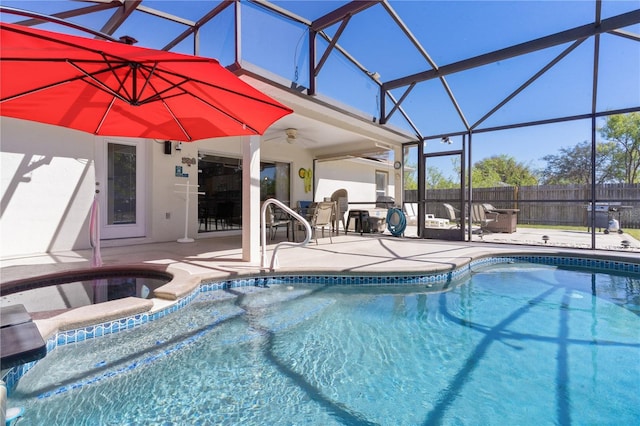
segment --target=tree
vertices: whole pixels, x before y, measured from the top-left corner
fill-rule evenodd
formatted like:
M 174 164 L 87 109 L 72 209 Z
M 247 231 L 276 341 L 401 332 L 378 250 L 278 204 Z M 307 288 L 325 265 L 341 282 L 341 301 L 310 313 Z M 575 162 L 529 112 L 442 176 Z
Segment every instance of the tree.
M 472 181 L 474 187 L 491 187 L 507 185 L 510 186 L 520 186 L 535 185 L 539 182 L 536 174 L 530 167 L 523 163 L 517 161 L 511 156 L 505 154 L 501 154 L 483 159 L 475 163 L 472 169 Z
M 548 164 L 541 173 L 543 184 L 553 184 L 557 185 L 570 184 L 590 184 L 592 175 L 591 170 L 591 142 L 585 141 L 572 147 L 564 147 L 559 149 L 559 154 L 555 155 L 548 155 L 541 158 Z M 600 184 L 618 180 L 616 174 L 616 168 L 612 163 L 612 155 L 616 148 L 614 143 L 598 143 L 596 146 L 596 183 Z
M 443 189 L 454 188 L 458 186 L 452 179 L 445 177 L 441 170 L 436 167 L 427 167 L 426 172 L 426 187 L 429 189 Z
M 439 168 L 435 167 L 430 167 L 428 166 L 426 170 L 426 180 L 425 184 L 427 189 L 439 189 L 454 188 L 460 184 L 455 183 L 453 179 L 447 178 Z M 417 190 L 418 188 L 416 176 L 417 172 L 417 166 L 413 164 L 408 164 L 405 166 L 404 177 L 404 190 Z
M 595 184 L 614 182 L 635 183 L 640 182 L 640 113 L 633 113 L 608 116 L 604 125 L 600 130 L 600 135 L 608 141 L 596 143 L 595 172 Z M 590 184 L 592 175 L 591 166 L 591 143 L 586 141 L 572 147 L 561 148 L 558 155 L 548 155 L 542 158 L 547 164 L 546 168 L 541 172 L 543 183 L 550 184 Z
M 416 177 L 417 169 L 417 165 L 406 163 L 404 170 L 404 190 L 417 190 L 418 186 Z
M 608 116 L 604 126 L 599 130 L 602 137 L 615 144 L 617 149 L 612 154 L 612 163 L 618 168 L 622 175 L 623 182 L 628 183 L 636 183 L 640 182 L 640 112 L 632 112 L 632 113 Z

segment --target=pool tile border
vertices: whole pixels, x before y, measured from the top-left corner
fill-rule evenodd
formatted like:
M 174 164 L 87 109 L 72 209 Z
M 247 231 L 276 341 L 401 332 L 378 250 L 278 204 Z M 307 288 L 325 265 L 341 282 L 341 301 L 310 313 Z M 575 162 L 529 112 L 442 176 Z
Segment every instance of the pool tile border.
M 306 275 L 299 274 L 267 276 L 222 280 L 203 280 L 197 288 L 189 294 L 170 306 L 157 312 L 137 314 L 133 316 L 81 328 L 59 332 L 47 340 L 47 354 L 59 346 L 75 343 L 130 329 L 161 318 L 177 311 L 190 304 L 199 294 L 217 290 L 251 286 L 263 286 L 299 283 L 325 285 L 354 285 L 429 284 L 453 282 L 471 273 L 473 268 L 495 264 L 520 262 L 558 266 L 565 266 L 594 270 L 623 272 L 640 274 L 640 263 L 593 258 L 552 255 L 495 255 L 476 259 L 452 271 L 418 274 L 407 273 L 368 275 L 350 275 L 338 274 Z M 14 389 L 21 377 L 34 366 L 37 361 L 12 368 L 3 379 L 9 392 Z

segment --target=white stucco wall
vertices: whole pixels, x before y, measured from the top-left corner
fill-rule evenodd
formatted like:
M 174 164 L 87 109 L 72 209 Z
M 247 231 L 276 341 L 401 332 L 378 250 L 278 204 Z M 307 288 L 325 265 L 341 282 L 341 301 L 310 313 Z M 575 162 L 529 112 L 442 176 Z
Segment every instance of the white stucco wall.
M 89 243 L 88 228 L 88 218 L 94 192 L 94 137 L 85 133 L 3 117 L 0 121 L 0 165 L 2 197 L 0 223 L 0 248 L 2 256 L 17 254 L 66 250 L 77 247 L 87 247 Z
M 0 164 L 2 199 L 2 210 L 0 218 L 0 257 L 33 253 L 55 252 L 90 248 L 89 237 L 89 215 L 96 187 L 95 149 L 105 138 L 63 128 L 3 117 L 0 121 Z M 103 240 L 102 246 L 113 246 L 136 243 L 174 241 L 184 236 L 185 218 L 184 194 L 175 193 L 185 189 L 174 184 L 197 184 L 198 178 L 197 164 L 188 165 L 182 162 L 182 158 L 197 159 L 199 150 L 225 155 L 242 156 L 241 138 L 219 138 L 182 144 L 182 150 L 165 155 L 162 141 L 147 140 L 143 145 L 146 161 L 145 186 L 142 190 L 145 198 L 145 237 Z M 276 142 L 262 142 L 260 148 L 262 160 L 288 162 L 291 166 L 291 202 L 294 207 L 297 200 L 313 199 L 311 192 L 305 193 L 304 181 L 298 177 L 298 168 L 312 169 L 313 165 L 312 157 L 303 147 Z M 196 188 L 192 188 L 189 208 L 188 235 L 193 238 L 206 237 L 198 234 L 197 203 Z M 189 178 L 175 176 L 175 166 L 181 166 Z
M 356 158 L 317 162 L 316 167 L 317 179 L 316 183 L 317 189 L 314 201 L 321 201 L 326 197 L 330 197 L 335 190 L 343 188 L 348 190 L 348 203 L 364 203 L 353 208 L 375 205 L 376 193 L 375 172 L 380 171 L 388 173 L 388 180 L 387 195 L 394 197 L 395 172 L 391 164 L 377 162 Z

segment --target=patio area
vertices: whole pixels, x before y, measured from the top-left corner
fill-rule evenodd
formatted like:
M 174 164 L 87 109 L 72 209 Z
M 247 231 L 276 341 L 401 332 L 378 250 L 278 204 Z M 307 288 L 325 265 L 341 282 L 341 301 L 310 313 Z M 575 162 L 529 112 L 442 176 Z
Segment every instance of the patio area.
M 406 272 L 429 272 L 452 269 L 483 255 L 539 252 L 543 254 L 569 254 L 582 257 L 597 257 L 640 261 L 640 242 L 625 234 L 598 234 L 596 239 L 602 250 L 577 249 L 590 245 L 590 233 L 522 228 L 512 234 L 493 234 L 475 235 L 472 242 L 445 241 L 414 238 L 416 227 L 407 227 L 404 237 L 393 237 L 388 232 L 367 234 L 353 233 L 334 235 L 332 244 L 328 237 L 319 238 L 317 246 L 313 241 L 304 247 L 283 246 L 278 250 L 279 267 L 277 272 L 284 273 L 304 272 L 361 273 Z M 192 243 L 169 242 L 101 248 L 104 267 L 127 265 L 148 265 L 199 278 L 226 278 L 262 273 L 260 265 L 242 261 L 241 235 L 236 236 L 199 239 Z M 0 278 L 2 283 L 30 277 L 89 267 L 93 251 L 85 250 L 6 257 L 0 259 Z M 277 242 L 286 241 L 286 232 L 280 231 L 267 247 L 267 258 L 269 262 Z M 629 249 L 622 249 L 620 244 L 626 238 L 632 243 Z M 550 236 L 547 245 L 543 242 L 542 235 Z

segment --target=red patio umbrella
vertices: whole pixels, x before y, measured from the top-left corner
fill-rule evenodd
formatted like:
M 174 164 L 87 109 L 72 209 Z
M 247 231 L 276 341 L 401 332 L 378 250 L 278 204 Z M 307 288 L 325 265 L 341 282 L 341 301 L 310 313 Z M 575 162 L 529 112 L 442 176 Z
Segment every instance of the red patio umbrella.
M 273 122 L 293 111 L 241 80 L 213 59 L 137 47 L 121 43 L 91 39 L 30 28 L 12 24 L 0 23 L 0 115 L 29 120 L 80 130 L 98 135 L 137 137 L 186 141 L 218 137 L 262 134 Z

